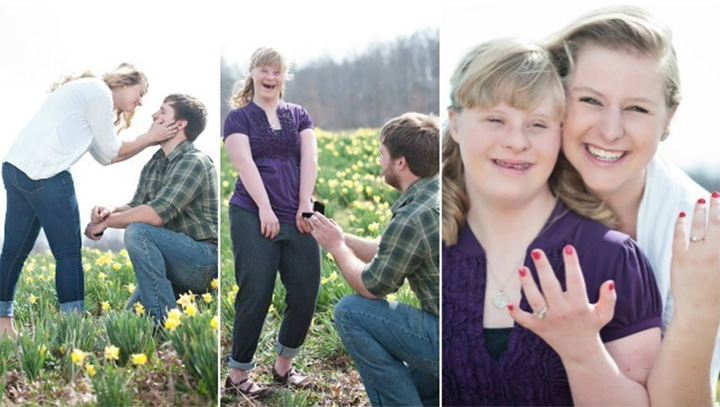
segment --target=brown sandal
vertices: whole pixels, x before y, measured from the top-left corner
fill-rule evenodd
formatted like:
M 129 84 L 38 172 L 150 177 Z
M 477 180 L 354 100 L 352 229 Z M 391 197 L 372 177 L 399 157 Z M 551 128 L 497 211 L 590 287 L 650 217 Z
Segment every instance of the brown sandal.
M 314 385 L 310 377 L 302 377 L 294 368 L 290 368 L 284 375 L 280 375 L 277 371 L 273 365 L 272 372 L 274 380 L 285 385 L 289 385 L 297 388 L 304 389 L 309 389 L 315 386 Z
M 241 388 L 241 385 L 248 382 L 250 378 L 246 378 L 238 382 L 233 382 L 229 375 L 226 379 L 224 387 L 225 392 L 233 392 L 239 395 L 243 395 L 255 398 L 263 398 L 269 396 L 272 392 L 271 388 L 265 388 L 260 386 L 253 382 L 250 382 L 249 386 L 245 389 Z M 250 391 L 253 385 L 257 385 L 258 389 L 254 391 Z

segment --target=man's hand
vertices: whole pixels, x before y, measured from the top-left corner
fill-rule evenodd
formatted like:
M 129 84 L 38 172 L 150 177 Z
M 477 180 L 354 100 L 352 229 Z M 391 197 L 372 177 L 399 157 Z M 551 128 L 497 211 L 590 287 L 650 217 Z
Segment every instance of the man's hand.
M 114 208 L 108 208 L 101 206 L 94 206 L 91 212 L 91 223 L 100 223 L 103 221 L 115 211 Z
M 86 227 L 85 232 L 85 236 L 92 240 L 97 241 L 101 239 L 104 231 L 107 227 L 104 223 L 94 223 L 90 222 Z
M 344 238 L 343 231 L 335 221 L 327 218 L 318 212 L 315 212 L 309 221 L 312 226 L 311 234 L 322 247 L 328 252 L 334 255 L 337 250 L 344 242 Z

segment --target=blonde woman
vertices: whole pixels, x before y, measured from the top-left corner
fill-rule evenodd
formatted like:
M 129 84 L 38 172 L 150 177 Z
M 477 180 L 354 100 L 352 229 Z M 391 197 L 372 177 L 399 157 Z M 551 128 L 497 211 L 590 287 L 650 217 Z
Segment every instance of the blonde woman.
M 317 146 L 312 120 L 304 108 L 281 100 L 288 75 L 288 63 L 282 54 L 271 48 L 259 48 L 251 57 L 249 75 L 232 101 L 235 108 L 226 118 L 223 136 L 227 152 L 239 175 L 229 208 L 235 265 L 235 275 L 239 290 L 236 296 L 232 351 L 229 362 L 230 372 L 225 384 L 226 390 L 241 394 L 259 397 L 268 395 L 270 389 L 250 381 L 249 372 L 256 364 L 253 359 L 266 315 L 270 306 L 278 270 L 287 291 L 285 301 L 287 305 L 276 344 L 277 358 L 272 368 L 275 381 L 297 387 L 309 387 L 311 382 L 292 368 L 292 361 L 303 343 L 312 320 L 320 281 L 320 252 L 316 241 L 309 233 L 311 228 L 302 213 L 313 213 L 312 195 L 317 174 Z
M 578 199 L 585 201 L 581 213 L 596 218 L 615 218 L 617 229 L 635 239 L 651 263 L 661 293 L 664 337 L 661 353 L 648 382 L 653 405 L 708 405 L 712 402 L 720 368 L 720 241 L 717 236 L 720 219 L 720 192 L 710 194 L 658 152 L 658 144 L 669 136 L 671 120 L 681 100 L 680 76 L 670 29 L 644 10 L 633 7 L 613 7 L 594 11 L 576 20 L 550 39 L 547 45 L 566 86 L 568 97 L 568 115 L 563 131 L 563 152 L 570 164 L 567 171 L 574 176 Z M 680 212 L 694 213 L 694 222 L 675 222 Z M 709 210 L 711 218 L 706 235 L 704 218 Z
M 629 236 L 610 230 L 607 226 L 582 217 L 568 208 L 576 203 L 568 193 L 561 169 L 556 169 L 565 107 L 565 92 L 548 54 L 541 47 L 512 40 L 496 40 L 476 46 L 465 55 L 451 78 L 451 103 L 448 130 L 443 143 L 443 259 L 442 263 L 443 405 L 649 405 L 649 398 L 644 383 L 660 348 L 661 303 L 649 263 Z
M 7 198 L 4 241 L 0 263 L 0 333 L 16 335 L 13 323 L 13 302 L 16 286 L 24 263 L 37 238 L 41 226 L 45 232 L 56 263 L 56 285 L 61 312 L 80 311 L 84 310 L 84 280 L 81 259 L 81 242 L 79 214 L 72 176 L 67 170 L 88 151 L 103 166 L 129 158 L 151 145 L 156 144 L 174 135 L 177 127 L 172 124 L 153 124 L 147 132 L 130 141 L 124 141 L 117 136 L 115 126 L 127 128 L 148 87 L 146 76 L 130 64 L 123 64 L 98 78 L 89 73 L 68 77 L 52 86 L 50 94 L 40 109 L 18 136 L 5 156 L 2 169 Z

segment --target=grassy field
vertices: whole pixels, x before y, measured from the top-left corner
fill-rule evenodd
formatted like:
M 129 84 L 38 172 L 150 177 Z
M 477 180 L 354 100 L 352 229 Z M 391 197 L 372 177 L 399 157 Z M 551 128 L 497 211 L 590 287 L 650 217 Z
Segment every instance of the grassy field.
M 377 129 L 359 129 L 348 133 L 330 133 L 318 130 L 319 166 L 315 197 L 326 204 L 326 215 L 337 220 L 344 230 L 362 236 L 374 237 L 379 235 L 390 218 L 390 206 L 399 196 L 398 192 L 385 184 L 380 174 Z M 298 390 L 276 387 L 272 398 L 261 401 L 226 395 L 222 399 L 222 405 L 329 406 L 369 406 L 360 378 L 351 360 L 345 351 L 333 324 L 333 308 L 342 297 L 353 292 L 344 280 L 332 259 L 323 252 L 321 284 L 315 316 L 306 341 L 295 362 L 296 369 L 311 376 L 318 385 L 314 390 Z M 223 150 L 221 185 L 223 203 L 221 233 L 221 279 L 222 287 L 221 310 L 222 330 L 221 337 L 222 355 L 229 355 L 234 314 L 234 299 L 237 288 L 235 282 L 232 249 L 229 233 L 227 206 L 237 174 Z M 272 383 L 271 367 L 276 356 L 273 347 L 283 314 L 285 289 L 277 278 L 272 305 L 268 314 L 255 358 L 259 365 L 253 372 L 253 379 L 264 384 Z M 406 286 L 393 297 L 398 301 L 418 305 L 414 295 Z M 223 363 L 222 380 L 227 375 L 227 366 Z
M 217 342 L 218 338 L 217 291 L 201 296 L 184 295 L 180 309 L 165 329 L 155 330 L 153 323 L 140 306 L 131 311 L 122 310 L 134 289 L 135 279 L 132 266 L 125 251 L 118 253 L 83 250 L 86 288 L 86 312 L 67 315 L 59 314 L 55 289 L 55 263 L 51 255 L 33 255 L 27 261 L 18 285 L 15 304 L 15 319 L 20 337 L 16 340 L 5 339 L 0 342 L 0 388 L 3 392 L 2 405 L 11 406 L 61 405 L 88 406 L 164 406 L 178 405 L 213 406 L 217 403 L 218 387 Z

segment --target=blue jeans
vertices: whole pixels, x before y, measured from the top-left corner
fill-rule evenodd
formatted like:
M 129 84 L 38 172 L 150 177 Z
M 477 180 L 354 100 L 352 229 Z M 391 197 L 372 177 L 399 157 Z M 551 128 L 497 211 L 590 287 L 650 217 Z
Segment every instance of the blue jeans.
M 23 171 L 5 161 L 2 166 L 2 176 L 7 195 L 4 242 L 0 259 L 0 317 L 12 317 L 15 291 L 24 263 L 32 249 L 42 226 L 48 241 L 49 245 L 56 262 L 56 288 L 61 312 L 81 311 L 84 309 L 84 274 L 82 266 L 81 249 L 80 221 L 76 196 L 72 177 L 69 172 L 64 171 L 50 178 L 32 181 Z
M 208 291 L 212 279 L 217 278 L 218 249 L 214 243 L 196 241 L 187 235 L 164 228 L 142 223 L 132 223 L 125 229 L 124 242 L 136 276 L 137 287 L 129 302 L 129 307 L 139 300 L 158 324 L 166 317 L 168 309 L 176 308 L 176 294 L 185 293 L 191 291 L 196 294 Z
M 439 402 L 439 320 L 436 316 L 405 304 L 378 299 L 370 300 L 358 295 L 352 295 L 343 298 L 336 306 L 334 311 L 336 328 L 342 341 L 355 363 L 361 376 L 370 401 L 373 406 L 437 406 Z

